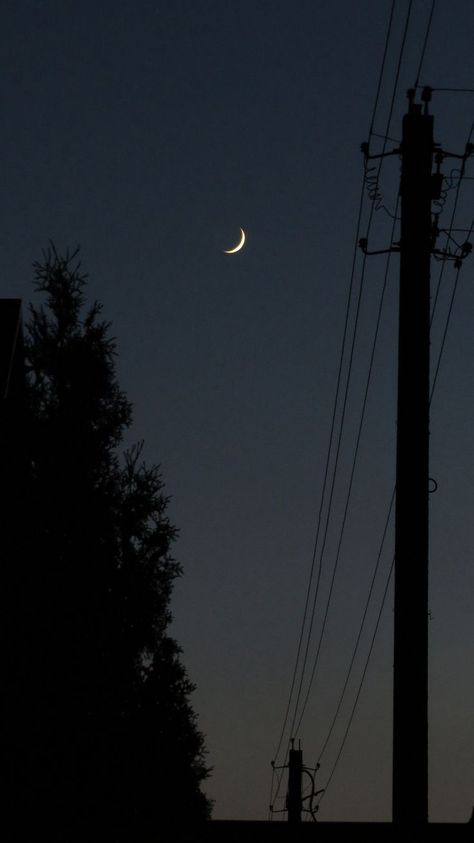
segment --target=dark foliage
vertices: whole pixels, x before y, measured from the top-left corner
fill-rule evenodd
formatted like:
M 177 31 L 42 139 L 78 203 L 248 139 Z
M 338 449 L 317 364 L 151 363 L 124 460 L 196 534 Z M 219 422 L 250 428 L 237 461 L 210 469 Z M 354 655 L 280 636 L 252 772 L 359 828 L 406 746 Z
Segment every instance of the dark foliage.
M 18 829 L 48 831 L 48 840 L 143 839 L 181 818 L 193 823 L 208 817 L 209 804 L 199 788 L 207 773 L 204 762 L 204 745 L 189 700 L 193 688 L 181 663 L 179 647 L 169 635 L 171 588 L 181 569 L 170 553 L 177 530 L 169 523 L 160 470 L 143 464 L 140 444 L 119 460 L 116 451 L 131 420 L 131 408 L 115 378 L 115 345 L 97 302 L 85 309 L 84 278 L 73 254 L 63 258 L 52 248 L 35 267 L 36 290 L 46 296 L 45 306 L 31 308 L 25 339 L 27 369 L 26 422 L 28 433 L 28 473 L 23 485 L 21 515 L 10 512 L 14 535 L 8 547 L 9 595 L 16 608 L 9 616 L 10 699 L 5 705 L 15 731 L 6 741 L 11 806 L 16 806 Z

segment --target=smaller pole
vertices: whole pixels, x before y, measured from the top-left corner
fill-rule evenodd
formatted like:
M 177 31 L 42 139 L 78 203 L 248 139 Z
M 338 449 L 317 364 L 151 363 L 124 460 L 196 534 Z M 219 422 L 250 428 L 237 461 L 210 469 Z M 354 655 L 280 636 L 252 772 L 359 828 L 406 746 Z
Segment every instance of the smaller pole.
M 287 805 L 289 823 L 300 823 L 302 811 L 302 782 L 303 760 L 303 754 L 301 748 L 295 750 L 293 741 L 289 754 L 289 779 Z

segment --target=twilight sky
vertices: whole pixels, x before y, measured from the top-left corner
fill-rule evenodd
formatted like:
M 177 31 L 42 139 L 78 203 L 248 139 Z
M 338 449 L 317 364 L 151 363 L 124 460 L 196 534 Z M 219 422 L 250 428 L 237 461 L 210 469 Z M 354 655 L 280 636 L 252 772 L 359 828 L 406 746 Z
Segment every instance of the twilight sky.
M 2 116 L 1 295 L 32 300 L 32 265 L 52 238 L 60 251 L 80 244 L 91 298 L 99 298 L 118 338 L 118 378 L 136 408 L 129 442 L 144 438 L 147 461 L 161 463 L 172 516 L 181 533 L 175 552 L 185 571 L 175 590 L 173 632 L 184 649 L 183 659 L 197 688 L 193 700 L 214 772 L 207 786 L 218 818 L 266 819 L 269 800 L 271 768 L 287 704 L 314 545 L 353 256 L 363 171 L 360 143 L 368 138 L 392 0 L 134 0 L 4 0 L 1 5 Z M 430 647 L 430 817 L 437 821 L 465 821 L 474 801 L 473 563 L 474 453 L 472 440 L 474 356 L 472 334 L 474 257 L 462 268 L 432 404 L 430 473 L 439 486 L 431 500 Z M 315 766 L 346 676 L 376 561 L 395 477 L 397 255 L 390 262 L 366 410 L 333 592 L 313 687 L 299 733 L 308 766 Z M 390 589 L 353 723 L 319 812 L 323 820 L 385 820 L 390 818 L 391 740 L 392 593 Z M 384 255 L 367 259 L 348 398 L 308 664 L 313 663 L 338 545 L 386 262 Z M 420 79 L 435 88 L 474 87 L 472 0 L 438 0 Z M 393 526 L 385 543 L 353 674 L 318 774 L 318 788 L 326 784 L 339 751 L 365 663 L 393 553 Z M 413 3 L 386 149 L 396 147 L 406 103 L 405 92 L 415 81 L 432 0 Z M 474 116 L 474 93 L 434 92 L 435 138 L 445 150 L 463 152 Z M 397 2 L 373 131 L 385 134 L 409 0 Z M 443 269 L 431 335 L 435 368 L 456 275 L 451 263 Z M 382 164 L 380 191 L 388 211 L 395 211 L 400 159 L 394 155 Z M 468 229 L 474 217 L 474 183 L 466 178 L 461 188 L 453 227 Z M 372 214 L 370 245 L 379 250 L 390 245 L 392 218 L 382 208 Z M 449 227 L 456 193 L 448 190 L 439 226 Z M 248 234 L 245 249 L 231 257 L 222 253 L 237 242 L 241 225 Z M 365 189 L 361 235 L 366 233 L 372 205 Z M 364 260 L 357 252 L 354 279 L 358 290 Z M 443 264 L 432 261 L 433 290 Z M 374 135 L 370 148 L 381 152 L 383 141 Z M 448 160 L 443 166 L 446 176 L 458 163 Z M 474 177 L 474 158 L 465 172 Z

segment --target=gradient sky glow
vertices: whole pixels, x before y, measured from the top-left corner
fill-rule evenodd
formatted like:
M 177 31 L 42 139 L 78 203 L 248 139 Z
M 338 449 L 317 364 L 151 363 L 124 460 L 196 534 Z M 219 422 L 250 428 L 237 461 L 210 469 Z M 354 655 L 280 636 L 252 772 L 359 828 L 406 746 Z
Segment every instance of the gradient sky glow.
M 310 567 L 329 432 L 363 173 L 360 142 L 367 141 L 391 2 L 334 0 L 81 0 L 18 0 L 1 4 L 2 130 L 1 295 L 32 300 L 32 265 L 52 238 L 60 251 L 81 244 L 83 265 L 90 275 L 89 297 L 101 299 L 118 341 L 118 376 L 135 409 L 130 441 L 144 438 L 147 461 L 160 463 L 170 498 L 170 516 L 181 531 L 175 554 L 185 569 L 174 593 L 174 633 L 184 650 L 183 659 L 197 688 L 193 700 L 214 772 L 207 786 L 218 818 L 266 819 L 271 766 L 286 705 Z M 436 821 L 467 821 L 474 801 L 473 550 L 474 531 L 473 352 L 474 259 L 463 266 L 432 407 L 431 474 L 439 486 L 431 501 L 430 646 L 430 817 Z M 313 766 L 336 705 L 370 583 L 395 476 L 397 256 L 391 265 L 349 514 L 320 663 L 300 734 L 307 763 Z M 390 818 L 391 737 L 392 595 L 390 591 L 353 726 L 319 815 L 323 820 L 386 820 Z M 368 259 L 341 459 L 322 579 L 323 595 L 329 587 L 385 266 L 384 256 Z M 470 0 L 438 0 L 420 82 L 437 88 L 474 88 L 474 6 Z M 474 116 L 474 93 L 434 92 L 435 140 L 450 151 L 463 152 Z M 393 550 L 392 530 L 384 552 L 353 681 L 317 781 L 323 787 L 338 750 L 366 656 Z M 406 104 L 405 91 L 414 84 L 431 2 L 414 3 L 389 133 L 396 145 Z M 384 134 L 408 2 L 398 2 L 374 131 Z M 432 336 L 433 355 L 439 348 L 456 272 L 446 266 Z M 396 155 L 384 164 L 380 188 L 389 211 L 395 208 L 400 164 Z M 474 216 L 474 181 L 466 180 L 460 193 L 455 226 L 468 229 Z M 392 218 L 382 209 L 375 214 L 370 244 L 383 249 L 390 242 Z M 222 252 L 238 241 L 240 226 L 248 235 L 244 250 L 230 257 Z M 441 223 L 448 226 L 455 191 L 449 191 Z M 440 264 L 433 261 L 433 284 L 439 279 Z M 365 192 L 364 223 L 371 203 Z M 466 173 L 474 178 L 474 158 Z

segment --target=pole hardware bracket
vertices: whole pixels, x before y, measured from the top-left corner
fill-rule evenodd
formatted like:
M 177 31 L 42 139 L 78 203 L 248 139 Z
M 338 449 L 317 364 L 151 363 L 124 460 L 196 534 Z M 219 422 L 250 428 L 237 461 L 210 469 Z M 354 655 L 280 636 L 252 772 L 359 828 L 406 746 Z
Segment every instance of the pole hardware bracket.
M 305 796 L 303 796 L 301 800 L 302 806 L 302 811 L 311 815 L 312 819 L 316 822 L 316 815 L 319 809 L 319 805 L 314 806 L 313 802 L 316 797 L 321 795 L 325 792 L 325 788 L 315 790 L 315 776 L 321 765 L 318 763 L 315 768 L 302 767 L 302 773 L 307 775 L 311 782 L 311 792 Z M 305 802 L 308 802 L 308 807 L 303 806 Z
M 438 260 L 453 260 L 455 269 L 460 269 L 462 265 L 463 260 L 468 257 L 471 252 L 473 247 L 472 244 L 466 241 L 465 243 L 460 246 L 461 252 L 459 253 L 455 253 L 448 249 L 444 250 L 438 249 L 432 249 L 432 253 Z
M 362 142 L 360 148 L 366 161 L 369 160 L 384 158 L 390 156 L 397 155 L 401 155 L 401 149 L 398 147 L 392 150 L 378 154 L 373 155 L 369 154 L 369 142 Z
M 400 243 L 396 242 L 389 248 L 385 249 L 368 251 L 368 238 L 360 238 L 358 242 L 359 247 L 365 255 L 370 256 L 376 255 L 385 254 L 396 252 L 400 252 Z
M 465 161 L 474 153 L 474 143 L 467 143 L 465 149 L 464 153 L 460 154 L 451 152 L 446 150 L 439 149 L 437 153 L 441 161 L 445 158 L 454 158 L 459 159 Z

